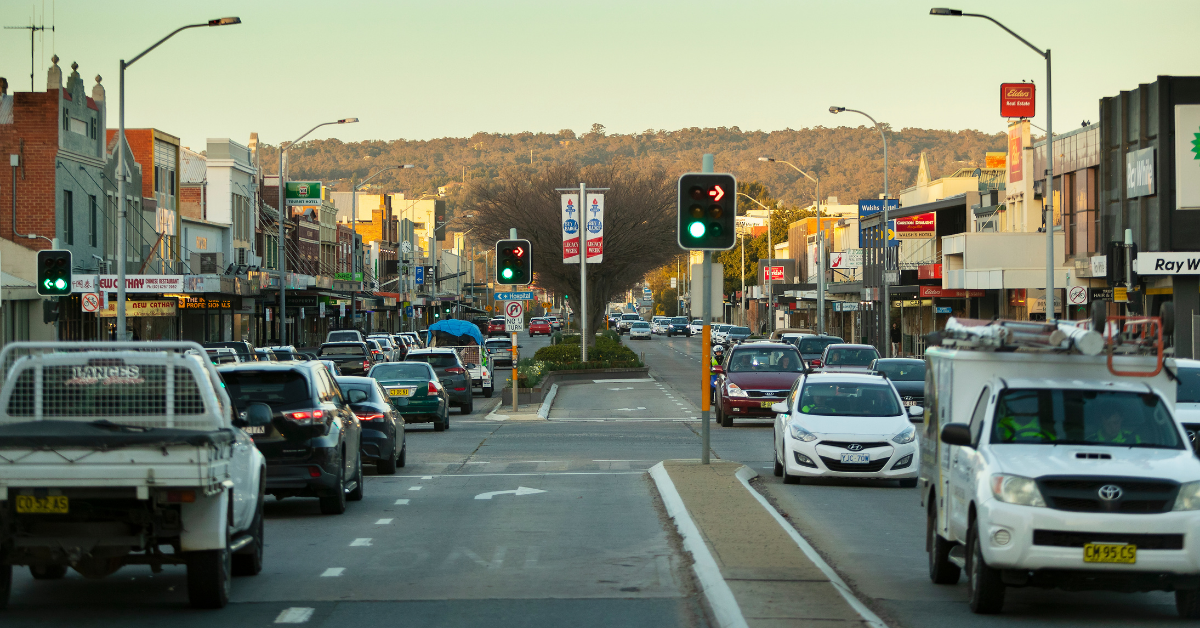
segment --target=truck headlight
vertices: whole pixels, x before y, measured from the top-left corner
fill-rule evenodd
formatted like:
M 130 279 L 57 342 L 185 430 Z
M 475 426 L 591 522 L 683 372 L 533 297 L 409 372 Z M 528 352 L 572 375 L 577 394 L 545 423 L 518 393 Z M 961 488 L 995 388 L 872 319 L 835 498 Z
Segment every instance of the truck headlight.
M 748 397 L 747 393 L 735 384 L 731 383 L 727 385 L 727 394 L 731 397 Z
M 892 442 L 899 444 L 907 444 L 912 442 L 916 439 L 917 433 L 915 428 L 911 425 L 892 438 Z
M 1177 498 L 1173 507 L 1173 511 L 1187 511 L 1200 510 L 1200 482 L 1189 482 L 1181 485 Z
M 801 427 L 797 422 L 790 423 L 788 428 L 792 438 L 804 442 L 809 442 L 817 440 L 817 436 Z
M 1046 507 L 1046 503 L 1041 495 L 1036 483 L 1033 479 L 1020 476 L 1003 474 L 994 474 L 991 479 L 991 486 L 993 494 L 1000 502 L 1037 507 Z

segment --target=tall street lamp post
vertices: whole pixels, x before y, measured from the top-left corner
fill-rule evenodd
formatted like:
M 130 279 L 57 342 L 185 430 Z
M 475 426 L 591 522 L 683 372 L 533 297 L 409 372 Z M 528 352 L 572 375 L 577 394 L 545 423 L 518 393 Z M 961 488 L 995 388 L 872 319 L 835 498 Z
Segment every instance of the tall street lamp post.
M 357 211 L 356 206 L 357 192 L 371 180 L 386 172 L 397 169 L 410 169 L 416 167 L 411 164 L 404 164 L 385 167 L 352 186 L 352 209 L 351 214 L 352 230 L 352 234 L 356 234 L 356 223 Z M 356 290 L 351 293 L 351 323 L 352 327 L 356 319 L 357 292 Z M 356 117 L 348 120 L 357 121 Z M 352 279 L 354 272 L 352 268 Z
M 286 303 L 286 280 L 285 276 L 286 262 L 286 250 L 285 225 L 288 220 L 285 195 L 286 160 L 287 152 L 290 147 L 302 140 L 318 128 L 329 125 L 336 124 L 354 123 L 358 122 L 358 118 L 347 118 L 316 125 L 292 142 L 281 143 L 279 150 L 278 207 L 279 241 L 278 246 L 280 290 L 279 313 L 280 337 L 280 345 L 288 346 Z
M 884 348 L 883 354 L 885 358 L 892 357 L 890 353 L 891 346 L 890 339 L 890 286 L 887 273 L 887 260 L 889 251 L 887 232 L 888 234 L 889 214 L 888 201 L 889 197 L 888 182 L 888 146 L 887 137 L 882 126 L 869 115 L 864 112 L 843 107 L 831 106 L 829 109 L 830 113 L 835 114 L 847 111 L 863 115 L 871 121 L 883 140 L 884 154 L 883 188 L 884 196 L 882 214 L 882 228 L 884 235 L 884 258 L 885 262 L 882 277 L 882 303 L 883 317 L 882 344 Z
M 226 17 L 210 20 L 205 23 L 186 25 L 175 30 L 127 62 L 123 58 L 120 62 L 119 87 L 119 122 L 117 152 L 118 201 L 119 229 L 118 277 L 117 316 L 116 328 L 120 339 L 127 340 L 126 321 L 126 264 L 128 253 L 127 228 L 127 204 L 125 198 L 126 166 L 125 161 L 125 149 L 126 145 L 124 116 L 125 108 L 124 81 L 126 69 L 170 38 L 182 31 L 193 28 L 232 25 L 242 23 L 239 17 Z
M 1056 310 L 1054 304 L 1054 263 L 1053 216 L 1054 196 L 1053 192 L 1054 166 L 1052 112 L 1051 49 L 1041 50 L 996 20 L 984 14 L 965 13 L 960 10 L 945 8 L 931 8 L 930 16 L 974 17 L 987 20 L 998 26 L 1044 58 L 1046 65 L 1046 113 L 1047 151 L 1046 189 L 1043 211 L 1047 242 L 1046 247 L 1046 321 L 1055 320 Z
M 737 194 L 753 202 L 763 208 L 767 213 L 768 257 L 765 275 L 766 275 L 766 284 L 768 295 L 768 308 L 770 325 L 771 331 L 774 331 L 774 299 L 772 287 L 771 269 L 773 262 L 773 254 L 774 246 L 771 234 L 771 209 L 756 199 L 742 192 L 738 192 Z M 744 234 L 743 237 L 743 266 L 741 274 L 743 275 L 743 299 L 744 297 Z M 743 310 L 743 324 L 745 323 L 744 316 L 744 307 Z
M 819 334 L 825 334 L 825 242 L 825 238 L 820 211 L 820 179 L 800 169 L 790 162 L 768 157 L 759 157 L 758 161 L 786 164 L 816 184 L 816 202 L 818 234 L 818 284 L 817 297 L 818 303 L 817 330 Z

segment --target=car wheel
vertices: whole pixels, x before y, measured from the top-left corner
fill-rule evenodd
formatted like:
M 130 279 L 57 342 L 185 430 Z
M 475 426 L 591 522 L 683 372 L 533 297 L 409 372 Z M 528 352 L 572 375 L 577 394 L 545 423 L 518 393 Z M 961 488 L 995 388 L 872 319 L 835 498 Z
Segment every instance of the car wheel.
M 773 472 L 774 476 L 778 477 L 782 477 L 784 472 L 784 468 L 779 458 L 777 453 L 775 453 L 774 456 Z
M 339 460 L 339 470 L 337 480 L 335 483 L 336 490 L 334 495 L 319 498 L 320 510 L 322 514 L 343 514 L 346 509 L 346 498 L 344 488 L 344 471 Z
M 361 501 L 364 496 L 364 482 L 361 453 L 358 458 L 356 474 L 356 486 L 347 495 L 347 501 Z
M 1001 612 L 1003 606 L 1005 594 L 1005 586 L 1002 580 L 1000 571 L 987 565 L 982 555 L 978 531 L 973 525 L 969 534 L 970 550 L 968 556 L 968 563 L 969 605 L 972 612 L 978 614 L 997 614 Z
M 392 475 L 396 473 L 397 465 L 396 455 L 384 460 L 382 459 L 376 462 L 376 473 L 383 475 Z
M 929 577 L 934 584 L 947 585 L 957 584 L 960 578 L 961 572 L 960 567 L 949 560 L 949 554 L 954 544 L 938 535 L 936 531 L 934 508 L 931 504 L 927 517 L 927 542 Z
M 492 386 L 484 387 L 483 390 L 483 396 L 486 398 L 492 398 L 494 391 L 494 383 Z
M 722 427 L 732 427 L 733 423 L 731 416 L 724 413 L 719 402 L 716 407 L 717 409 L 717 416 L 720 423 Z
M 460 407 L 462 415 L 469 414 L 473 412 L 473 399 L 472 399 L 463 404 Z
M 800 477 L 788 473 L 786 465 L 782 465 L 781 473 L 784 484 L 800 484 Z
M 187 586 L 190 605 L 197 608 L 216 609 L 223 608 L 228 604 L 231 587 L 231 556 L 227 547 L 222 549 L 188 552 L 186 557 L 187 571 Z
M 232 557 L 232 575 L 237 576 L 251 576 L 259 574 L 263 568 L 264 534 L 263 511 L 265 498 L 265 494 L 260 493 L 255 516 L 251 526 L 252 542 Z
M 66 574 L 67 570 L 67 566 L 63 565 L 56 565 L 34 566 L 30 565 L 31 576 L 35 579 L 40 580 L 55 580 L 63 578 Z
M 1200 619 L 1200 590 L 1194 589 L 1181 589 L 1175 591 L 1176 608 L 1180 617 L 1187 619 Z
M 401 468 L 406 466 L 406 444 L 401 450 L 398 458 L 396 462 L 396 466 Z

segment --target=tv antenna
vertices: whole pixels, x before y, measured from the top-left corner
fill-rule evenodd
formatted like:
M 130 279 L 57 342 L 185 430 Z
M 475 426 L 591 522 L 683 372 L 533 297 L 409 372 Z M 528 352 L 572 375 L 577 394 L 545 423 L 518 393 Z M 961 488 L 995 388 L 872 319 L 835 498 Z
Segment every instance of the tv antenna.
M 35 65 L 36 61 L 34 43 L 34 36 L 37 31 L 46 31 L 47 29 L 54 33 L 55 27 L 53 26 L 47 27 L 43 25 L 39 26 L 30 25 L 28 26 L 5 26 L 4 28 L 8 30 L 30 30 L 31 52 L 31 91 L 34 91 L 34 81 Z

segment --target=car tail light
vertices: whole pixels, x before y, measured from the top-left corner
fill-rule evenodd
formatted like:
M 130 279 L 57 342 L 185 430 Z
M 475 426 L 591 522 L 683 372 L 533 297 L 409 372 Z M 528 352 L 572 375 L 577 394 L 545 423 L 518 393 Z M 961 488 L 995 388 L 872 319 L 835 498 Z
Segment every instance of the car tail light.
M 169 503 L 194 503 L 196 498 L 195 491 L 189 490 L 182 490 L 180 491 L 167 491 L 161 494 L 160 500 Z
M 370 365 L 369 360 L 364 359 L 363 364 L 363 368 L 365 369 L 369 369 Z
M 306 425 L 311 424 L 322 419 L 324 414 L 322 410 L 288 412 L 283 413 L 285 418 L 297 423 Z
M 381 413 L 368 413 L 364 414 L 356 414 L 357 418 L 361 421 L 369 421 L 382 420 L 385 416 Z
M 467 371 L 461 367 L 451 367 L 447 369 L 447 373 L 459 374 L 463 374 Z
M 436 395 L 438 392 L 438 386 L 435 382 L 431 381 L 428 383 L 428 387 L 427 391 L 429 395 Z
M 321 469 L 316 466 L 309 466 L 308 470 L 310 477 L 315 478 L 319 478 L 322 474 Z
M 467 389 L 464 387 L 457 387 L 453 390 L 461 392 Z
M 812 367 L 817 368 L 821 367 L 823 362 L 819 359 L 813 359 L 810 363 Z

